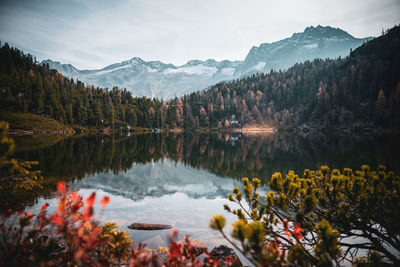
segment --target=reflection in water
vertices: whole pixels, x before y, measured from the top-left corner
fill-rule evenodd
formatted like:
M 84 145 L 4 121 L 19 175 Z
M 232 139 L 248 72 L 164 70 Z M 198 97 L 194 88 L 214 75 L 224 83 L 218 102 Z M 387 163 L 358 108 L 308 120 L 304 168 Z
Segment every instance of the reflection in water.
M 333 168 L 341 169 L 345 167 L 358 168 L 365 163 L 375 167 L 379 164 L 384 164 L 391 169 L 399 171 L 399 159 L 396 153 L 400 147 L 400 142 L 397 136 L 367 136 L 362 138 L 325 136 L 306 138 L 290 135 L 233 136 L 226 134 L 190 134 L 153 135 L 136 135 L 128 137 L 90 136 L 68 138 L 60 141 L 55 145 L 29 151 L 26 145 L 15 157 L 40 161 L 40 168 L 45 176 L 51 176 L 77 178 L 87 175 L 110 171 L 116 174 L 130 170 L 133 163 L 144 163 L 157 162 L 163 159 L 167 159 L 200 169 L 205 169 L 219 176 L 237 178 L 246 177 L 258 177 L 262 179 L 267 179 L 276 171 L 286 172 L 291 169 L 301 174 L 305 168 L 317 168 L 325 164 Z
M 214 198 L 219 196 L 224 198 L 230 193 L 235 186 L 241 187 L 240 180 L 226 177 L 222 178 L 203 170 L 196 169 L 186 166 L 181 163 L 176 163 L 169 160 L 161 160 L 158 162 L 152 162 L 145 164 L 140 164 L 134 163 L 130 170 L 116 174 L 109 172 L 102 173 L 88 176 L 72 185 L 75 188 L 83 188 L 100 189 L 107 192 L 135 200 L 140 200 L 147 196 L 156 197 L 157 198 L 179 192 L 185 194 L 191 198 Z
M 375 166 L 379 164 L 384 164 L 397 171 L 399 160 L 397 152 L 400 147 L 400 142 L 397 136 L 390 135 L 382 136 L 367 136 L 362 138 L 325 136 L 306 138 L 290 135 L 232 136 L 225 134 L 174 134 L 166 135 L 158 134 L 156 135 L 136 135 L 128 137 L 120 136 L 115 137 L 103 136 L 86 136 L 78 138 L 74 137 L 65 139 L 52 146 L 28 151 L 27 145 L 23 147 L 24 151 L 17 153 L 15 157 L 32 160 L 38 160 L 45 176 L 82 177 L 86 175 L 110 171 L 116 173 L 129 170 L 133 163 L 143 163 L 156 162 L 165 158 L 201 169 L 205 169 L 220 176 L 239 178 L 246 176 L 250 177 L 269 178 L 274 171 L 286 172 L 292 169 L 300 173 L 306 168 L 316 168 L 324 164 L 340 169 L 344 167 L 359 168 L 361 164 L 366 163 Z
M 370 164 L 373 168 L 382 163 L 399 173 L 400 165 L 397 153 L 400 147 L 400 142 L 397 136 L 389 135 L 382 136 L 348 137 L 322 136 L 307 138 L 290 135 L 273 134 L 269 135 L 249 136 L 222 134 L 184 134 L 156 134 L 125 136 L 73 136 L 65 139 L 51 138 L 50 144 L 44 140 L 44 136 L 29 136 L 17 139 L 17 152 L 14 156 L 21 159 L 38 160 L 44 177 L 44 188 L 32 194 L 16 195 L 4 195 L 1 199 L 0 207 L 3 208 L 5 201 L 11 202 L 12 206 L 20 206 L 32 203 L 38 195 L 49 196 L 58 180 L 64 180 L 70 183 L 83 177 L 92 177 L 81 182 L 80 186 L 101 188 L 135 199 L 150 195 L 159 196 L 176 192 L 183 192 L 192 196 L 207 197 L 224 196 L 235 185 L 239 183 L 237 178 L 246 177 L 258 177 L 265 181 L 276 171 L 286 172 L 292 170 L 301 174 L 305 168 L 315 169 L 325 164 L 333 168 L 358 168 L 363 164 Z M 194 169 L 207 171 L 198 172 Z

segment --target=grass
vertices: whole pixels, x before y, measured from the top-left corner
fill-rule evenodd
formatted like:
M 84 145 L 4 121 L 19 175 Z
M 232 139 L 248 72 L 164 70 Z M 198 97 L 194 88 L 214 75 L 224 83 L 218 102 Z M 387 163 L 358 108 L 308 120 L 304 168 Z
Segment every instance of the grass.
M 72 131 L 73 129 L 69 127 L 62 124 L 54 119 L 48 118 L 38 115 L 26 113 L 11 112 L 5 111 L 0 111 L 0 121 L 5 121 L 9 122 L 10 126 L 10 131 L 32 131 L 36 132 L 49 131 L 61 131 L 59 130 L 68 131 Z

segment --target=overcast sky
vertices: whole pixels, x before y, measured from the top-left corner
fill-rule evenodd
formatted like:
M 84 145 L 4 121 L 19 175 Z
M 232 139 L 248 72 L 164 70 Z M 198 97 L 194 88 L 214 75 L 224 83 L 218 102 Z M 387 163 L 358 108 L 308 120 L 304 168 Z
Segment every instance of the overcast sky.
M 192 59 L 243 60 L 251 47 L 261 43 L 277 41 L 290 36 L 295 32 L 302 32 L 307 26 L 326 25 L 341 28 L 356 37 L 379 36 L 383 28 L 389 28 L 400 23 L 400 0 L 292 0 L 165 0 L 6 0 L 0 0 L 0 40 L 33 54 L 40 60 L 49 58 L 64 63 L 70 63 L 81 69 L 101 68 L 107 65 L 129 59 L 137 56 L 147 61 L 154 60 L 181 65 Z

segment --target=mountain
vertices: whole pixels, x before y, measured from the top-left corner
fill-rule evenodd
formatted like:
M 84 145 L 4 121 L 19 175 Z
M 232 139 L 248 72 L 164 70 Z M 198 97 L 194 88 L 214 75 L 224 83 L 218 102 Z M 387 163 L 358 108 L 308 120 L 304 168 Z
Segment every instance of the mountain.
M 159 61 L 151 61 L 147 62 L 137 57 L 96 70 L 80 70 L 69 64 L 63 64 L 46 59 L 42 64 L 47 64 L 60 72 L 65 76 L 83 81 L 86 84 L 111 88 L 115 86 L 125 88 L 135 96 L 155 97 L 168 99 L 177 96 L 181 96 L 199 90 L 204 89 L 218 82 L 236 79 L 248 75 L 259 72 L 268 72 L 272 69 L 285 69 L 296 63 L 317 58 L 334 58 L 347 56 L 351 49 L 355 49 L 371 38 L 356 38 L 341 29 L 319 26 L 306 28 L 304 32 L 294 33 L 291 37 L 272 43 L 264 43 L 257 47 L 253 47 L 249 52 L 244 61 L 233 61 L 225 60 L 220 62 L 210 59 L 205 61 L 197 60 L 192 60 L 181 66 L 176 66 L 172 64 L 166 64 Z
M 170 98 L 190 93 L 209 86 L 223 80 L 228 80 L 232 79 L 235 68 L 241 63 L 238 61 L 224 61 L 218 62 L 212 59 L 204 61 L 196 60 L 192 60 L 183 65 L 178 67 L 171 64 L 166 64 L 159 61 L 151 61 L 147 62 L 137 57 L 132 58 L 132 59 L 111 65 L 99 70 L 79 70 L 69 64 L 63 64 L 49 60 L 42 61 L 42 64 L 48 63 L 50 67 L 60 72 L 65 76 L 83 81 L 85 84 L 89 84 L 106 88 L 111 88 L 115 86 L 122 88 L 126 88 L 135 96 L 141 96 L 165 98 Z
M 350 49 L 354 49 L 358 47 L 368 40 L 372 39 L 371 37 L 363 38 L 356 38 L 344 31 L 338 28 L 333 28 L 328 26 L 324 27 L 319 25 L 316 27 L 308 27 L 301 33 L 294 33 L 291 37 L 272 43 L 264 43 L 257 47 L 253 46 L 242 64 L 236 69 L 235 76 L 241 76 L 257 72 L 268 72 L 272 70 L 286 69 L 294 64 L 317 58 L 331 58 L 344 57 L 349 55 Z

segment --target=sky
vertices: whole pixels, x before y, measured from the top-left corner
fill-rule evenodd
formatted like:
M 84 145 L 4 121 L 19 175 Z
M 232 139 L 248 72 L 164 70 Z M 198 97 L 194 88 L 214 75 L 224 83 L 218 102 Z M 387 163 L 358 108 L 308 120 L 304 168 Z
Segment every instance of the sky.
M 356 37 L 379 36 L 383 29 L 390 28 L 400 23 L 400 0 L 301 0 L 186 0 L 0 0 L 0 42 L 5 42 L 35 56 L 39 60 L 50 59 L 64 63 L 70 63 L 80 69 L 96 69 L 134 57 L 139 57 L 147 61 L 156 60 L 181 66 L 191 59 L 243 60 L 252 46 L 273 42 L 289 37 L 296 32 L 302 32 L 306 27 L 321 25 L 341 28 Z

